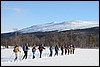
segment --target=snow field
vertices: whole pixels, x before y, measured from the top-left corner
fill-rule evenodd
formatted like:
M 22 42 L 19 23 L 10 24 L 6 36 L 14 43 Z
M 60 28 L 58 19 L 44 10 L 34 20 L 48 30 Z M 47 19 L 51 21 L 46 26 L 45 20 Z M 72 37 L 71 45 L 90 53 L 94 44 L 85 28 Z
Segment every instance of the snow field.
M 23 60 L 21 60 L 23 55 L 25 54 L 23 52 L 21 48 L 21 53 L 18 53 L 18 60 L 14 62 L 11 60 L 14 60 L 14 55 L 13 50 L 12 48 L 8 49 L 1 49 L 1 66 L 99 66 L 99 49 L 84 49 L 76 48 L 75 50 L 75 54 L 71 54 L 67 55 L 64 54 L 62 57 L 61 53 L 61 50 L 59 50 L 59 52 L 58 56 L 54 56 L 55 51 L 53 49 L 53 56 L 51 57 L 49 57 L 50 52 L 48 47 L 47 46 L 45 50 L 43 50 L 42 57 L 43 58 L 39 58 L 39 51 L 37 48 L 36 52 L 36 56 L 35 54 L 36 58 L 34 59 L 32 59 L 32 53 L 31 48 L 32 50 L 31 46 L 28 52 L 28 58 Z

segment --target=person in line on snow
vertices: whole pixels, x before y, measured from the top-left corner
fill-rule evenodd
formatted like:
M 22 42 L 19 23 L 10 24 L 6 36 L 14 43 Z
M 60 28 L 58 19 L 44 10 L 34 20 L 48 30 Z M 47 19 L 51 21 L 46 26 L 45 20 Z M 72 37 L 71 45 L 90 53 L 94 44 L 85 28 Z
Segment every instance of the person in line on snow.
M 61 47 L 61 55 L 63 55 L 64 51 L 64 44 L 62 44 Z
M 42 43 L 41 46 L 40 44 L 38 48 L 40 53 L 40 59 L 42 54 L 43 49 L 45 49 L 43 45 Z
M 16 61 L 18 58 L 18 52 L 21 52 L 18 46 L 19 45 L 15 45 L 13 52 L 15 53 L 15 57 L 14 61 Z
M 67 49 L 67 44 L 64 44 L 65 54 L 66 56 L 67 51 L 68 47 Z
M 28 43 L 22 46 L 24 53 L 24 55 L 22 59 L 23 61 L 24 58 L 27 59 L 27 53 L 29 49 L 28 47 Z
M 53 48 L 51 44 L 49 50 L 50 50 L 50 54 L 49 57 L 52 57 L 53 52 Z
M 53 56 L 57 55 L 58 57 L 58 52 L 59 48 L 58 45 L 55 45 L 55 55 Z
M 75 46 L 74 45 L 70 45 L 71 53 L 72 54 L 74 54 Z
M 32 48 L 33 58 L 34 60 L 35 57 L 36 47 L 35 43 Z

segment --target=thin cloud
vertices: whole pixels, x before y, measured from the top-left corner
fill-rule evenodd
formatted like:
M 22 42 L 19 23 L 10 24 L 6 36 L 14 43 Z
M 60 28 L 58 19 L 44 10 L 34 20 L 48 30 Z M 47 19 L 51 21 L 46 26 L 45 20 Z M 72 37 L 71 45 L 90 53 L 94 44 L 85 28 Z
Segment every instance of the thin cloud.
M 16 12 L 22 12 L 24 10 L 20 8 L 1 8 L 4 10 L 12 10 Z

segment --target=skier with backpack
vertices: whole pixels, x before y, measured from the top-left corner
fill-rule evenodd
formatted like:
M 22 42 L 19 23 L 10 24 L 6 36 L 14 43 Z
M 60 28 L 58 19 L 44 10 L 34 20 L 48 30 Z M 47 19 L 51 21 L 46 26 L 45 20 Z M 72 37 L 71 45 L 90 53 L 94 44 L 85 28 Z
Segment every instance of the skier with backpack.
M 73 52 L 73 47 L 74 46 L 70 45 L 70 54 L 74 53 Z
M 73 53 L 74 55 L 75 48 L 74 44 L 73 47 Z
M 62 43 L 61 48 L 61 55 L 63 55 L 64 49 L 64 45 Z
M 70 46 L 68 46 L 68 56 L 70 52 Z
M 36 47 L 35 43 L 32 48 L 33 58 L 34 60 L 35 57 Z
M 57 55 L 58 57 L 58 52 L 59 48 L 58 45 L 55 45 L 55 55 L 53 56 Z
M 43 49 L 45 49 L 43 45 L 42 43 L 41 46 L 40 44 L 38 48 L 40 53 L 40 59 L 42 54 Z
M 52 44 L 49 49 L 50 50 L 50 54 L 49 57 L 52 57 L 53 49 Z
M 74 54 L 75 47 L 76 46 L 72 45 L 71 44 L 72 54 Z
M 15 52 L 15 57 L 14 61 L 16 61 L 18 58 L 18 52 L 20 52 L 20 50 L 18 46 L 19 45 L 15 45 L 14 49 L 13 50 L 14 54 Z
M 28 44 L 26 44 L 22 46 L 24 53 L 24 55 L 22 59 L 23 61 L 24 58 L 27 59 L 27 53 L 29 49 L 28 46 Z
M 65 43 L 64 47 L 65 51 L 65 56 L 67 52 L 67 45 Z

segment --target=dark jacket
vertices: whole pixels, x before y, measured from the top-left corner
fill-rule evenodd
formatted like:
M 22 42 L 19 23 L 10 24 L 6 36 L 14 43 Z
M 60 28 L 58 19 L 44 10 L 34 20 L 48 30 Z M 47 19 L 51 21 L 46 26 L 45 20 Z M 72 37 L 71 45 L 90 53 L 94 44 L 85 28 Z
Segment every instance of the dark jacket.
M 22 46 L 23 50 L 24 51 L 28 51 L 28 45 L 24 45 Z
M 43 51 L 43 49 L 46 49 L 41 45 L 38 47 L 39 51 Z
M 61 50 L 65 49 L 64 48 L 64 45 L 61 45 Z
M 32 52 L 35 52 L 36 51 L 36 47 L 33 47 L 32 50 Z
M 53 49 L 53 47 L 51 45 L 49 49 L 51 52 Z
M 59 49 L 58 45 L 55 46 L 55 51 L 58 51 Z

